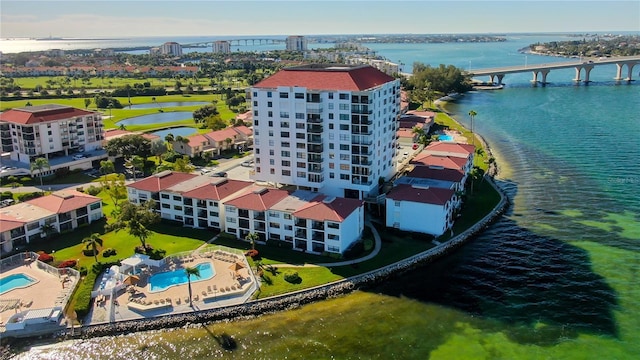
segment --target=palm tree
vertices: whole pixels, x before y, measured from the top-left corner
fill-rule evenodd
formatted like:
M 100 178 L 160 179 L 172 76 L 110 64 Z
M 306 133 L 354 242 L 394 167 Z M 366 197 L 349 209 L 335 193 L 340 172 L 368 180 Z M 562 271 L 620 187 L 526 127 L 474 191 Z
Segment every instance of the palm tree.
M 104 160 L 100 162 L 100 172 L 104 175 L 110 174 L 115 172 L 115 166 L 113 162 L 109 160 Z
M 98 246 L 102 246 L 103 242 L 98 233 L 92 233 L 91 235 L 83 239 L 82 242 L 86 244 L 86 248 L 87 250 L 91 248 L 93 252 L 96 263 L 98 263 L 98 257 L 97 259 L 98 250 Z
M 172 150 L 172 144 L 175 140 L 174 136 L 172 133 L 168 133 L 165 137 L 164 139 L 167 143 L 167 148 L 170 150 Z
M 254 232 L 250 233 L 245 236 L 245 240 L 249 241 L 251 244 L 252 250 L 255 250 L 255 243 L 258 239 L 259 241 L 259 235 L 256 233 L 252 233 Z
M 191 276 L 195 276 L 199 278 L 200 276 L 200 272 L 198 268 L 196 267 L 186 267 L 185 270 L 187 276 L 188 282 L 189 302 L 190 305 L 192 305 L 192 295 L 191 280 Z
M 46 223 L 40 227 L 40 232 L 45 236 L 43 237 L 48 237 L 57 232 L 57 231 L 56 227 L 52 224 L 48 223 Z
M 33 176 L 34 170 L 38 170 L 40 177 L 41 188 L 43 185 L 43 181 L 42 170 L 45 168 L 51 169 L 48 161 L 49 160 L 44 157 L 40 157 L 40 158 L 35 159 L 33 163 L 32 162 L 30 167 L 31 173 L 32 178 Z
M 476 117 L 477 113 L 475 110 L 470 110 L 468 114 L 469 114 L 471 121 L 471 128 L 472 140 L 472 144 L 475 145 L 475 137 L 473 129 L 475 127 L 473 126 L 475 115 Z

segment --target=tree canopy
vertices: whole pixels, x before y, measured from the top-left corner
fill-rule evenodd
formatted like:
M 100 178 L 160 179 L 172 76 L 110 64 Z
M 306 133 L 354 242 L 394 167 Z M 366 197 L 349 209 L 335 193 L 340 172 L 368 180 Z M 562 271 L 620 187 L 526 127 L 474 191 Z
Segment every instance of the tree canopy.
M 127 135 L 110 140 L 105 147 L 109 155 L 114 156 L 122 155 L 131 156 L 137 155 L 145 159 L 149 157 L 152 154 L 150 141 L 138 134 L 130 134 L 132 135 Z
M 469 76 L 463 74 L 462 70 L 452 65 L 448 65 L 440 64 L 438 68 L 420 63 L 414 63 L 413 68 L 413 76 L 408 80 L 412 90 L 415 89 L 428 91 L 431 90 L 443 94 L 447 94 L 455 92 L 462 93 L 471 90 L 472 86 Z
M 215 105 L 206 105 L 193 112 L 193 117 L 195 122 L 197 123 L 204 122 L 206 118 L 210 117 L 214 115 L 218 115 L 219 113 Z

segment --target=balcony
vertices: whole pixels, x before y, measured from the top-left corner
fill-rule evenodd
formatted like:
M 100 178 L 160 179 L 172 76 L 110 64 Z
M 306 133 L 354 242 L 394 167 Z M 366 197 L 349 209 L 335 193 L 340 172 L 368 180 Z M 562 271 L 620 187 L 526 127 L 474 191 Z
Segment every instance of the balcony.
M 308 114 L 318 114 L 322 113 L 323 109 L 323 107 L 322 103 L 309 103 L 308 101 L 306 108 Z
M 363 175 L 368 176 L 370 175 L 370 171 L 369 168 L 363 167 L 354 166 L 352 169 L 351 174 L 354 175 Z
M 243 218 L 249 218 L 249 211 L 247 210 L 239 209 L 238 212 L 238 217 Z
M 321 165 L 317 164 L 308 164 L 307 170 L 310 172 L 317 173 L 322 173 L 323 170 Z
M 312 234 L 312 240 L 315 241 L 324 242 L 324 232 L 320 231 L 313 231 Z
M 367 147 L 363 147 L 353 146 L 352 149 L 351 154 L 356 155 L 365 155 L 369 156 L 372 155 L 372 151 Z
M 196 206 L 199 208 L 205 208 L 207 207 L 206 202 L 207 201 L 201 200 L 197 200 Z
M 307 137 L 307 142 L 310 144 L 322 144 L 323 142 L 322 138 L 320 135 L 316 135 L 308 134 Z
M 262 222 L 256 222 L 258 221 L 254 222 L 254 231 L 258 231 L 263 232 L 265 231 L 265 224 Z
M 323 158 L 321 155 L 313 154 L 308 154 L 307 157 L 307 161 L 313 163 L 321 163 L 323 162 Z
M 322 133 L 323 131 L 323 127 L 322 125 L 312 124 L 307 124 L 307 132 L 310 133 Z
M 255 220 L 259 220 L 264 221 L 265 219 L 265 212 L 258 212 L 254 211 L 254 215 L 253 219 Z
M 372 160 L 368 159 L 367 157 L 363 157 L 353 156 L 352 159 L 352 165 L 371 166 L 372 164 Z
M 193 206 L 193 199 L 191 198 L 183 198 L 183 205 L 192 206 Z
M 308 123 L 317 124 L 322 123 L 322 117 L 321 119 L 320 115 L 314 114 L 307 114 L 307 117 L 306 122 Z
M 307 224 L 307 220 L 305 219 L 296 219 L 295 224 L 296 227 L 305 227 L 306 229 Z
M 308 104 L 311 103 L 321 103 L 322 101 L 320 94 L 310 94 L 308 93 L 306 97 L 306 100 Z
M 312 229 L 319 230 L 324 230 L 324 223 L 319 221 L 312 221 Z
M 307 152 L 314 153 L 322 153 L 323 151 L 323 145 L 309 144 L 307 146 Z
M 305 239 L 307 238 L 307 231 L 304 229 L 298 229 L 300 230 L 296 230 L 295 235 L 296 238 L 300 238 Z
M 355 135 L 372 135 L 373 131 L 366 126 L 363 126 L 358 129 L 357 125 L 356 127 L 355 125 L 352 129 L 351 133 Z
M 200 218 L 207 218 L 207 211 L 203 209 L 198 209 L 197 213 L 197 217 Z
M 240 228 L 245 229 L 249 229 L 250 225 L 250 224 L 249 220 L 245 219 L 239 219 L 238 223 L 239 227 Z
M 35 140 L 35 135 L 33 134 L 29 134 L 23 133 L 22 137 L 23 139 L 24 140 L 31 141 Z
M 370 106 L 366 105 L 356 105 L 352 104 L 351 107 L 351 113 L 354 114 L 366 114 L 368 115 L 373 113 L 373 110 L 368 107 Z
M 70 213 L 63 213 L 58 215 L 58 223 L 67 222 L 65 221 L 70 221 L 71 219 L 72 218 Z
M 184 210 L 184 215 L 189 216 L 193 216 L 194 212 L 193 208 L 191 207 L 185 207 Z
M 372 182 L 368 177 L 364 176 L 359 178 L 358 176 L 354 176 L 353 178 L 352 176 L 352 184 L 359 185 L 365 185 L 369 186 L 372 185 Z

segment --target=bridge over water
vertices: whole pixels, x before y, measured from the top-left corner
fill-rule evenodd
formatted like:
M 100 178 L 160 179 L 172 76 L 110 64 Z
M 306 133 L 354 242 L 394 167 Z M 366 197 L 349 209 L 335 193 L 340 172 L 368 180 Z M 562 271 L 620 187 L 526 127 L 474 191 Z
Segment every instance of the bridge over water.
M 228 42 L 232 46 L 241 46 L 258 45 L 267 44 L 265 45 L 274 44 L 278 44 L 287 42 L 283 39 L 263 38 L 244 38 L 240 39 L 216 40 L 194 43 L 185 44 L 181 44 L 183 48 L 202 47 L 208 47 L 212 46 L 215 42 L 219 41 Z
M 576 72 L 576 77 L 572 80 L 578 83 L 582 82 L 586 83 L 590 82 L 589 77 L 591 70 L 597 66 L 615 64 L 617 69 L 614 80 L 631 82 L 633 79 L 633 67 L 640 63 L 640 56 L 626 56 L 596 60 L 585 60 L 581 59 L 564 62 L 542 64 L 538 64 L 501 67 L 497 68 L 479 69 L 464 71 L 474 77 L 483 76 L 489 76 L 492 83 L 494 83 L 497 77 L 497 84 L 502 84 L 502 80 L 506 74 L 520 73 L 525 72 L 532 72 L 533 76 L 532 82 L 546 84 L 546 78 L 550 71 L 557 69 L 575 68 Z M 623 78 L 623 70 L 626 66 L 626 78 Z M 584 69 L 584 79 L 580 78 Z

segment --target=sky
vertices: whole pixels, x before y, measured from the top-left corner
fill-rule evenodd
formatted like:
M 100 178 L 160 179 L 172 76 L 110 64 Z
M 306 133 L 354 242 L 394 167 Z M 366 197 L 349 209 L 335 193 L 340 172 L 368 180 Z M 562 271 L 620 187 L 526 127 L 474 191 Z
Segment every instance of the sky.
M 143 36 L 207 36 L 230 35 L 314 35 L 337 34 L 418 34 L 555 32 L 593 32 L 640 31 L 640 0 L 622 1 L 549 1 L 545 0 L 531 1 L 514 0 L 492 1 L 422 0 L 404 1 L 386 0 L 326 1 L 322 0 L 276 1 L 246 1 L 198 0 L 192 1 L 162 0 L 113 0 L 109 1 L 89 0 L 46 0 L 42 1 L 20 0 L 0 0 L 0 38 L 29 37 L 48 37 L 105 38 Z

